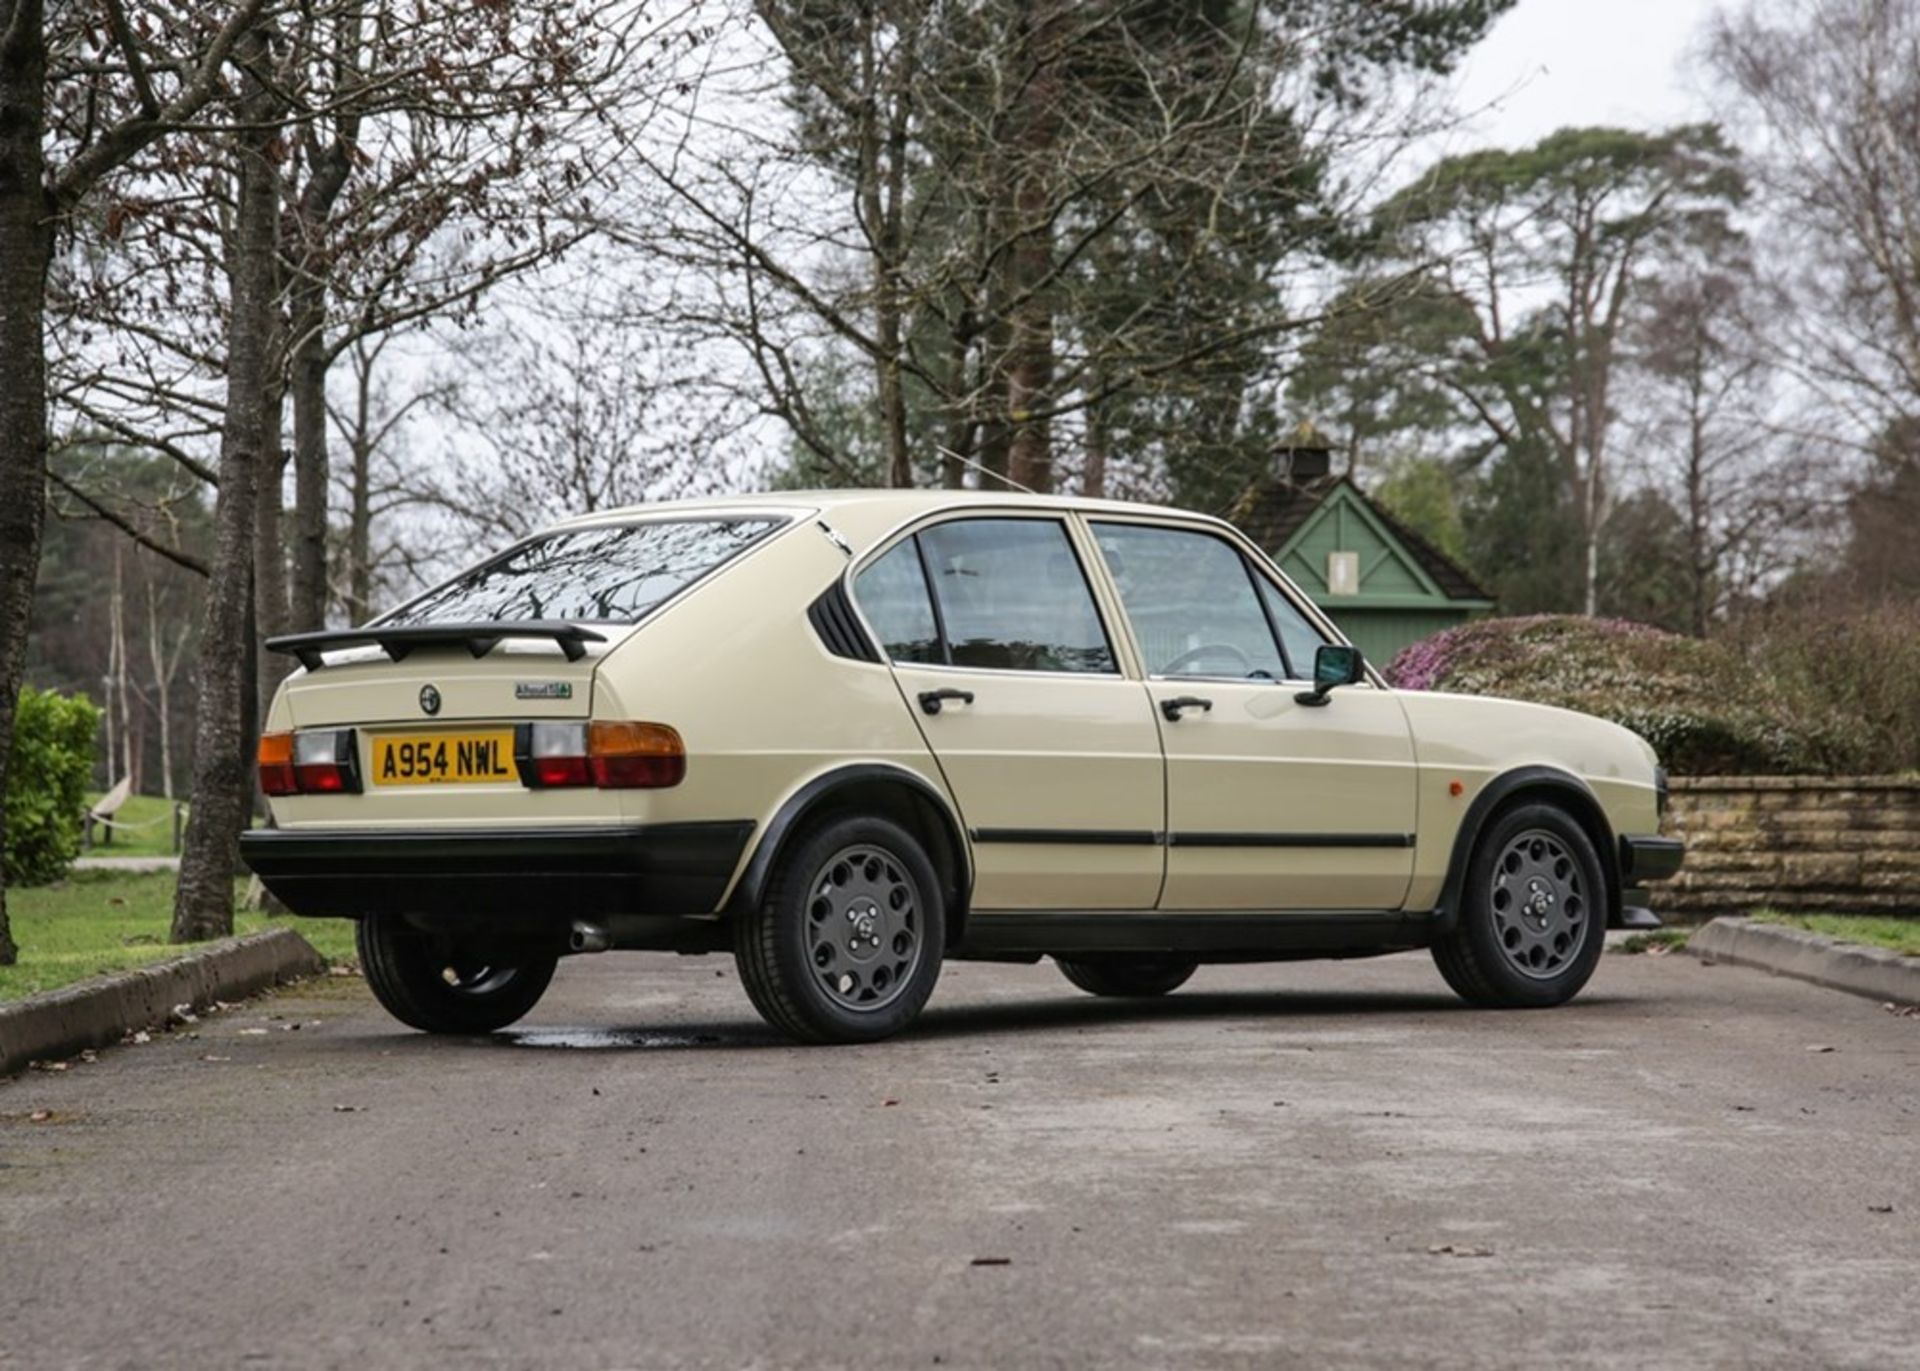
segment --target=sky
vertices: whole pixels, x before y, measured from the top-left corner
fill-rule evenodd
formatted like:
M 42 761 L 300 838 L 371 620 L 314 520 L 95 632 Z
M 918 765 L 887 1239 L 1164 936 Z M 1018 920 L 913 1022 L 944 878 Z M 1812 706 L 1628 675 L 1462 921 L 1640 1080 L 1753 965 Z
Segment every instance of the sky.
M 1607 124 L 1650 129 L 1706 117 L 1705 101 L 1685 67 L 1685 58 L 1706 19 L 1719 7 L 1719 0 L 1521 0 L 1468 56 L 1455 78 L 1460 109 L 1481 112 L 1451 137 L 1450 152 L 1487 144 L 1522 146 L 1565 126 Z

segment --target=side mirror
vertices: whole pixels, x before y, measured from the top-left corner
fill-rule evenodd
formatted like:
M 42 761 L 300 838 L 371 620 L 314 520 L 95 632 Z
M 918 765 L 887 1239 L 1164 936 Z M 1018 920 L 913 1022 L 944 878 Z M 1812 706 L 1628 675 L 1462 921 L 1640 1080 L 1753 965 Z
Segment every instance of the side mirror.
M 1327 704 L 1333 689 L 1365 680 L 1364 660 L 1359 649 L 1348 645 L 1328 644 L 1318 648 L 1315 658 L 1312 691 L 1298 693 L 1295 700 L 1302 705 L 1319 707 Z

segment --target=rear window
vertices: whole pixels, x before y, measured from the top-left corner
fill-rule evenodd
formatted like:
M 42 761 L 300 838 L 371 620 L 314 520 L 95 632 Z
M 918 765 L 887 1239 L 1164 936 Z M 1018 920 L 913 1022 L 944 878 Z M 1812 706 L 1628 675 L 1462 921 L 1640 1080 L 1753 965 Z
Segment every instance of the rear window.
M 757 519 L 656 521 L 558 532 L 530 541 L 459 576 L 391 614 L 382 623 L 400 625 L 547 620 L 635 623 L 670 596 L 746 550 L 781 525 L 780 519 Z

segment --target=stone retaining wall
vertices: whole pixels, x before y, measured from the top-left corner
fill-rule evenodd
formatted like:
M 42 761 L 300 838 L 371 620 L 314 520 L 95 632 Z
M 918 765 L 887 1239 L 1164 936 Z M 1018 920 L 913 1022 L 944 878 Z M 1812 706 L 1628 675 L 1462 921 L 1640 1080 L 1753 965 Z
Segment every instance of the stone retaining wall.
M 1655 891 L 1656 912 L 1690 920 L 1769 907 L 1790 912 L 1845 912 L 1920 916 L 1920 780 L 1873 777 L 1674 778 L 1667 830 L 1688 842 L 1687 862 L 1680 876 Z

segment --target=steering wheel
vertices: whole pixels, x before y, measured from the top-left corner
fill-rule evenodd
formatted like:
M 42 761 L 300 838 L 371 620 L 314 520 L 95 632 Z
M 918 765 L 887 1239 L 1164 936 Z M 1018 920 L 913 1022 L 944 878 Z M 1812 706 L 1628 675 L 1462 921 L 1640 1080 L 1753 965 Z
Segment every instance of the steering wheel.
M 1244 670 L 1242 674 L 1251 677 L 1259 672 L 1254 662 L 1244 651 L 1229 643 L 1207 643 L 1183 652 L 1166 664 L 1160 672 L 1164 675 L 1179 674 L 1180 670 L 1191 662 L 1205 657 L 1210 654 L 1223 654 L 1232 656 Z

